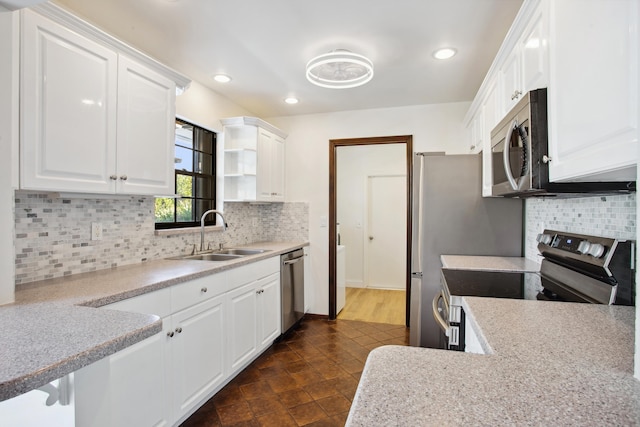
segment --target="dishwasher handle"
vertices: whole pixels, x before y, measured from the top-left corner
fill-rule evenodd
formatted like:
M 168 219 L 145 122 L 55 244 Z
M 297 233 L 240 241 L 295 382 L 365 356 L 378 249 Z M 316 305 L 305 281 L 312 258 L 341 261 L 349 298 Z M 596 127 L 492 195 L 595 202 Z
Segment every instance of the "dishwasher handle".
M 295 258 L 290 260 L 286 260 L 281 263 L 284 265 L 288 265 L 296 263 L 304 259 L 301 257 L 297 258 Z
M 442 316 L 438 307 L 439 300 L 442 299 L 446 303 L 442 290 L 434 297 L 432 304 L 433 314 L 434 318 L 447 337 L 449 337 L 449 326 Z

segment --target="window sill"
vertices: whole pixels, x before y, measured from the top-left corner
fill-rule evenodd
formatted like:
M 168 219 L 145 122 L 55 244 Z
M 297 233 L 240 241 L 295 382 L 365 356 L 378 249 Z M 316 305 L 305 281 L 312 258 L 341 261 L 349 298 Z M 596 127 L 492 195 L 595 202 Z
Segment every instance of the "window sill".
M 184 234 L 200 234 L 200 227 L 186 227 L 184 228 L 165 229 L 159 230 L 155 230 L 155 235 L 158 236 L 183 235 Z M 220 225 L 213 226 L 205 226 L 205 232 L 214 231 L 223 231 L 223 227 Z

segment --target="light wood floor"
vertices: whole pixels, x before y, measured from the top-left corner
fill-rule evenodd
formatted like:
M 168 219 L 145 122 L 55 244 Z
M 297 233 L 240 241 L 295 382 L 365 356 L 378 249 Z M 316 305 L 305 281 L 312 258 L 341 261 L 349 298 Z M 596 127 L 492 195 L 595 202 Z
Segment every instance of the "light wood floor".
M 402 290 L 384 290 L 361 288 L 352 288 L 346 287 L 346 301 L 345 306 L 341 312 L 337 316 L 338 319 L 352 320 L 399 325 L 405 325 L 406 296 L 406 292 Z

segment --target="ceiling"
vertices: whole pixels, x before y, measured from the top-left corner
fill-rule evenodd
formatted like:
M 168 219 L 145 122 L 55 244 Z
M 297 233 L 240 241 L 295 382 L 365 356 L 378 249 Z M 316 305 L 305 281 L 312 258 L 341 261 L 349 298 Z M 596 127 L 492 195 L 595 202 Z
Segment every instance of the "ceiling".
M 111 0 L 107 1 L 53 0 L 58 4 L 219 93 L 259 117 L 268 117 L 464 101 L 473 99 L 521 4 L 522 0 L 256 0 Z M 336 49 L 347 49 L 366 56 L 374 62 L 374 79 L 362 87 L 340 90 L 317 87 L 306 80 L 305 65 L 311 58 Z M 454 47 L 459 53 L 450 60 L 435 60 L 431 54 L 440 47 Z M 234 79 L 228 84 L 216 83 L 211 76 L 216 73 L 228 74 Z M 283 99 L 293 95 L 301 101 L 295 105 L 285 104 Z

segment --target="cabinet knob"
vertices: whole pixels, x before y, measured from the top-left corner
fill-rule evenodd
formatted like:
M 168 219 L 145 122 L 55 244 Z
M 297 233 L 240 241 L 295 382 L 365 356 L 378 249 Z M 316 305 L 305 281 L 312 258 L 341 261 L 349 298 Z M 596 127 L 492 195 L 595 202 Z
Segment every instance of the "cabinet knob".
M 182 328 L 181 327 L 177 327 L 175 330 L 176 333 L 180 333 L 182 332 Z
M 203 287 L 202 289 L 201 287 L 201 292 L 204 293 L 206 293 L 208 291 L 207 287 Z
M 122 175 L 120 178 L 121 180 L 126 181 L 128 179 L 127 175 Z
M 167 336 L 171 338 L 174 336 L 174 332 L 172 331 L 171 331 L 167 333 Z
M 114 174 L 115 175 L 110 175 L 110 180 L 117 180 L 117 176 Z

